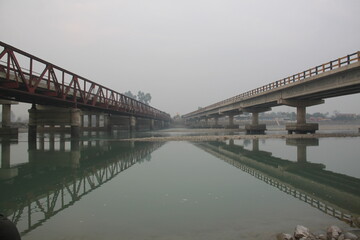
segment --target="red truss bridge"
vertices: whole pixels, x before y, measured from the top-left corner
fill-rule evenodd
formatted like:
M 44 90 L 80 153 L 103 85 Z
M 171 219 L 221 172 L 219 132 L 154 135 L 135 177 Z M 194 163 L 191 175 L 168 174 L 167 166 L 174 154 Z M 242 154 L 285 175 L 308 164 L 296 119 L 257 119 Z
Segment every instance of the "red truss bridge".
M 109 88 L 87 79 L 76 74 L 39 58 L 0 41 L 0 98 L 5 99 L 22 102 L 60 107 L 72 107 L 84 110 L 95 110 L 120 115 L 131 116 L 166 121 L 170 121 L 170 115 L 164 112 L 131 98 L 124 95 Z

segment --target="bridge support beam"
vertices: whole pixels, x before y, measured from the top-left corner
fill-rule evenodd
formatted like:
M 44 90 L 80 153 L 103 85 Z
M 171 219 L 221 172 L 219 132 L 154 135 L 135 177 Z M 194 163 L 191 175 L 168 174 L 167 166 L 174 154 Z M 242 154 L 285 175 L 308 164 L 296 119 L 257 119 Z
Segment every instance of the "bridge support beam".
M 252 113 L 252 122 L 251 124 L 247 124 L 245 125 L 245 129 L 247 134 L 264 134 L 266 130 L 266 125 L 264 124 L 259 124 L 259 113 L 262 112 L 269 111 L 272 109 L 270 108 L 247 108 L 242 110 L 245 112 L 249 112 Z
M 286 130 L 287 130 L 289 134 L 295 133 L 296 134 L 300 134 L 315 133 L 318 128 L 318 123 L 306 123 L 306 107 L 312 106 L 324 103 L 324 100 L 290 100 L 280 99 L 279 101 L 278 99 L 278 104 L 283 104 L 289 106 L 296 107 L 297 109 L 297 121 L 295 124 L 291 123 L 290 124 L 286 124 Z
M 11 105 L 14 104 L 18 104 L 17 102 L 5 100 L 0 100 L 0 104 L 2 104 L 2 125 L 0 129 L 0 135 L 8 135 L 17 136 L 18 134 L 18 128 L 11 127 Z

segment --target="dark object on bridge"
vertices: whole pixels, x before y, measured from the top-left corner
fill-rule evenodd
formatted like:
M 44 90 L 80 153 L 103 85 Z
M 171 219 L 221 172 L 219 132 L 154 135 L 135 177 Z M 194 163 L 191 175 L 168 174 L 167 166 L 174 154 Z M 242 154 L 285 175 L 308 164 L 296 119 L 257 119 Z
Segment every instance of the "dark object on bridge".
M 20 240 L 21 238 L 19 233 L 17 229 L 15 224 L 8 219 L 3 215 L 0 212 L 0 239 L 3 240 Z

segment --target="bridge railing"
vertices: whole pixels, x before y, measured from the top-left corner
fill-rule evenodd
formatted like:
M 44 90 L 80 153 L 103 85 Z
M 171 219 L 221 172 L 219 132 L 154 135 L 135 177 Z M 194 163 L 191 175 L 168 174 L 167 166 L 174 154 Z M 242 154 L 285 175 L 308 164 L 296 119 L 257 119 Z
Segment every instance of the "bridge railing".
M 60 101 L 65 102 L 74 106 L 80 105 L 90 107 L 94 107 L 112 111 L 126 113 L 130 115 L 134 115 L 155 118 L 155 119 L 170 120 L 170 115 L 157 109 L 122 94 L 71 72 L 11 46 L 0 41 L 0 76 L 3 80 L 0 83 L 0 88 L 13 89 L 45 98 L 56 98 Z
M 337 59 L 317 66 L 304 71 L 285 78 L 265 85 L 246 92 L 216 103 L 212 104 L 208 106 L 192 112 L 183 116 L 186 117 L 191 116 L 199 113 L 208 111 L 219 107 L 224 106 L 255 95 L 284 86 L 298 82 L 317 75 L 326 72 L 360 61 L 360 51 L 354 53 Z

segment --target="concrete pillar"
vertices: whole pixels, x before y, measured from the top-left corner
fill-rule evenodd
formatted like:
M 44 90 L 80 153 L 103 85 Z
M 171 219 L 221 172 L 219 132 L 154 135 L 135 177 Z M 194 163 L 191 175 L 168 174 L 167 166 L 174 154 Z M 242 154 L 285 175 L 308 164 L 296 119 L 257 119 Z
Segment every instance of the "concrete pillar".
M 238 115 L 240 113 L 236 112 L 237 113 L 231 112 L 233 113 L 230 113 L 226 116 L 228 116 L 228 120 L 229 124 L 226 127 L 226 128 L 231 129 L 238 129 L 239 127 L 239 125 L 238 124 L 234 124 L 234 116 Z
M 2 141 L 1 144 L 1 168 L 4 169 L 10 169 L 10 141 Z
M 29 114 L 28 131 L 28 140 L 29 142 L 34 141 L 36 141 L 37 128 L 36 119 L 36 105 L 34 104 L 33 103 L 31 109 L 28 110 Z
M 297 106 L 297 124 L 306 124 L 306 110 L 305 106 Z
M 264 124 L 259 124 L 259 113 L 262 112 L 269 111 L 272 109 L 270 108 L 245 108 L 247 109 L 243 109 L 243 111 L 252 113 L 252 122 L 251 124 L 247 124 L 245 125 L 246 133 L 249 134 L 264 134 L 266 130 L 266 125 Z
M 107 132 L 112 132 L 112 127 L 111 118 L 110 114 L 106 114 L 102 115 L 104 116 L 104 127 Z
M 296 146 L 297 150 L 297 163 L 306 163 L 307 161 L 307 147 L 312 146 L 318 146 L 319 144 L 319 139 L 315 138 L 311 138 L 309 139 L 286 139 L 286 145 L 292 146 Z
M 71 111 L 71 137 L 75 138 L 79 138 L 80 136 L 80 128 L 81 122 L 80 118 L 81 114 L 81 110 L 76 108 L 72 108 Z
M 100 115 L 98 114 L 96 114 L 96 127 L 99 128 L 100 126 Z
M 19 104 L 16 102 L 5 100 L 0 100 L 0 104 L 2 104 L 2 126 L 0 129 L 0 135 L 18 135 L 18 128 L 15 128 L 11 127 L 11 104 Z
M 55 149 L 55 138 L 54 133 L 50 133 L 49 136 L 49 149 L 50 151 L 54 151 Z
M 80 167 L 80 156 L 81 158 L 80 151 L 80 141 L 77 139 L 72 139 L 71 142 L 71 147 L 70 164 L 71 168 L 75 169 Z
M 209 127 L 208 122 L 208 118 L 205 118 L 205 126 L 203 127 L 208 128 Z
M 150 130 L 154 130 L 155 128 L 155 120 L 153 119 L 148 120 L 150 121 Z
M 234 116 L 232 115 L 227 116 L 229 117 L 229 125 L 231 128 L 234 124 Z
M 45 139 L 43 131 L 42 133 L 39 133 L 39 150 L 44 151 L 45 147 Z M 33 148 L 31 149 L 35 149 L 37 148 Z M 35 140 L 36 142 L 36 139 Z M 29 148 L 30 150 L 30 147 Z
M 81 114 L 81 117 L 80 122 L 81 120 L 80 125 L 82 127 L 84 127 L 84 114 Z
M 136 117 L 132 116 L 131 116 L 129 120 L 130 127 L 130 131 L 136 131 L 137 129 L 137 121 Z
M 65 151 L 65 135 L 62 133 L 60 136 L 60 141 L 59 139 L 60 143 L 60 151 Z
M 259 113 L 257 112 L 253 112 L 252 115 L 252 124 L 254 125 L 258 125 L 259 123 Z
M 91 128 L 92 128 L 93 124 L 92 123 L 92 116 L 90 113 L 88 116 L 88 127 Z
M 214 118 L 215 124 L 215 126 L 213 127 L 217 128 L 218 126 L 218 117 L 216 117 Z
M 259 139 L 253 139 L 252 142 L 252 151 L 259 151 Z
M 0 175 L 0 179 L 10 179 L 16 177 L 18 174 L 18 169 L 16 168 L 11 168 L 10 159 L 10 141 L 7 139 L 3 139 L 3 140 L 1 143 L 1 162 Z
M 318 124 L 316 123 L 306 123 L 306 107 L 312 106 L 324 103 L 324 100 L 294 100 L 280 99 L 279 101 L 278 99 L 278 104 L 283 104 L 289 106 L 296 107 L 297 109 L 297 122 L 296 124 L 290 123 L 291 124 L 286 124 L 286 130 L 287 130 L 289 134 L 295 133 L 298 134 L 315 133 L 316 130 L 318 130 Z
M 5 127 L 10 127 L 11 119 L 11 105 L 9 104 L 3 104 L 2 107 L 2 125 L 3 129 Z
M 303 163 L 307 162 L 307 146 L 305 145 L 298 145 L 297 148 L 297 162 L 299 163 Z

